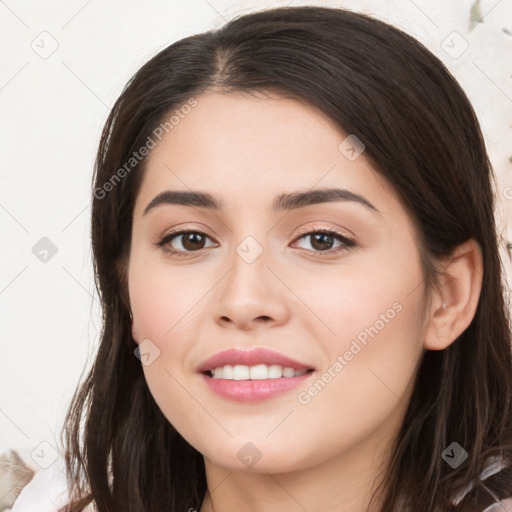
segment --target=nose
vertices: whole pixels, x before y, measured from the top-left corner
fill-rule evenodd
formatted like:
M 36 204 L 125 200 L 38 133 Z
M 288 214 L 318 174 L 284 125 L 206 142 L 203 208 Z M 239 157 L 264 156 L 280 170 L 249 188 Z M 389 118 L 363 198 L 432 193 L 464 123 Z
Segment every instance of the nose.
M 270 262 L 265 251 L 253 260 L 245 258 L 244 253 L 235 253 L 230 262 L 231 266 L 221 281 L 215 297 L 216 301 L 214 311 L 216 322 L 225 328 L 229 327 L 244 330 L 249 330 L 264 326 L 274 326 L 286 322 L 290 315 L 289 306 L 291 302 L 288 289 L 278 277 L 275 269 L 269 267 Z

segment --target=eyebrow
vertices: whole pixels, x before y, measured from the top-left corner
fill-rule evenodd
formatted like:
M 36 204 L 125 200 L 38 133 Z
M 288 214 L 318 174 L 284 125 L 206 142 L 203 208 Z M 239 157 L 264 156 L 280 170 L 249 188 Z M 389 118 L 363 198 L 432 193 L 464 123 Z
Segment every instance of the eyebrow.
M 325 189 L 315 189 L 304 192 L 297 192 L 282 194 L 276 197 L 273 203 L 273 210 L 277 212 L 279 211 L 296 209 L 318 204 L 337 201 L 351 202 L 355 202 L 379 213 L 379 210 L 366 199 L 360 195 L 345 189 L 335 188 L 327 188 Z M 161 205 L 179 205 L 204 208 L 217 211 L 222 210 L 224 206 L 224 202 L 207 193 L 194 191 L 186 191 L 166 190 L 155 197 L 146 207 L 143 213 L 144 216 L 151 210 Z

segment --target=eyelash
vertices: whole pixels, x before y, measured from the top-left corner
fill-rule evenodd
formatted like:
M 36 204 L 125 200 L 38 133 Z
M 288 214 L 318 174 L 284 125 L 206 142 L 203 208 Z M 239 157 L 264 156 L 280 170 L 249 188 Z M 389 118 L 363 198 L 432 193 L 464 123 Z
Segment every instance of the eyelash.
M 345 251 L 358 246 L 353 240 L 348 238 L 335 229 L 331 228 L 322 228 L 318 229 L 314 228 L 309 228 L 300 232 L 294 241 L 298 241 L 308 235 L 321 234 L 332 236 L 345 245 L 337 248 L 324 251 L 308 250 L 308 252 L 312 252 L 316 255 L 331 255 L 338 252 Z M 199 253 L 205 249 L 202 249 L 195 251 L 187 251 L 175 250 L 166 246 L 175 238 L 181 235 L 195 233 L 211 238 L 203 231 L 190 229 L 192 230 L 179 230 L 168 233 L 161 238 L 155 245 L 163 248 L 164 251 L 174 256 L 185 257 L 193 253 Z

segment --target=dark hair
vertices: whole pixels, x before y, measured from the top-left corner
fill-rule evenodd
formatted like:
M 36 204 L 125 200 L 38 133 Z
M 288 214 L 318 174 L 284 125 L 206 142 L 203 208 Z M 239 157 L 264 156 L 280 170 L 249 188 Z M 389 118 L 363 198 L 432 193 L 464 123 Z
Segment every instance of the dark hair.
M 181 39 L 159 52 L 133 76 L 114 105 L 103 130 L 96 161 L 92 205 L 92 239 L 95 279 L 104 312 L 101 340 L 93 366 L 74 396 L 62 433 L 65 437 L 68 480 L 74 503 L 65 510 L 78 511 L 92 501 L 99 512 L 182 511 L 200 507 L 206 491 L 203 456 L 186 442 L 160 411 L 147 386 L 140 362 L 134 355 L 126 272 L 130 247 L 133 210 L 146 160 L 142 159 L 127 170 L 125 165 L 171 112 L 207 90 L 226 92 L 270 91 L 315 106 L 347 134 L 353 134 L 365 144 L 365 153 L 376 169 L 391 184 L 415 225 L 427 292 L 439 283 L 437 261 L 451 255 L 458 245 L 472 238 L 480 244 L 483 257 L 483 282 L 477 310 L 468 328 L 445 350 L 425 352 L 419 368 L 412 397 L 394 449 L 388 473 L 379 490 L 384 498 L 383 512 L 390 512 L 400 505 L 415 512 L 481 510 L 498 499 L 512 492 L 512 404 L 511 322 L 504 298 L 503 268 L 499 256 L 494 213 L 493 174 L 477 118 L 464 92 L 442 63 L 418 41 L 394 27 L 368 16 L 336 8 L 306 6 L 268 9 L 237 17 L 218 29 Z M 442 451 L 455 440 L 470 454 L 468 460 L 454 470 L 441 458 Z M 482 483 L 477 479 L 492 455 L 505 460 L 505 470 Z M 476 484 L 461 502 L 452 506 L 451 500 L 472 483 Z

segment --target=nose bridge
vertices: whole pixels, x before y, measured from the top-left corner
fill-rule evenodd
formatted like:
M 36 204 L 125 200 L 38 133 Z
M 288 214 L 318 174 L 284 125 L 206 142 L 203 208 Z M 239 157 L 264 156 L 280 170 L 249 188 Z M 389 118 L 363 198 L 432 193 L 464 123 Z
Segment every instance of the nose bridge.
M 245 327 L 258 318 L 271 319 L 282 321 L 286 306 L 281 295 L 283 290 L 278 289 L 283 286 L 266 265 L 272 267 L 270 249 L 263 239 L 265 231 L 257 231 L 262 234 L 250 235 L 250 230 L 246 230 L 240 242 L 234 246 L 234 250 L 229 260 L 229 270 L 223 279 L 224 283 L 218 296 L 215 310 L 217 319 L 229 320 Z
M 243 294 L 247 293 L 252 296 L 263 290 L 267 276 L 264 274 L 269 272 L 266 266 L 269 262 L 269 251 L 267 245 L 264 240 L 261 240 L 262 236 L 259 236 L 261 242 L 257 240 L 254 235 L 246 235 L 235 247 L 230 261 L 232 269 L 228 275 L 231 291 L 235 290 Z
M 250 210 L 249 206 L 241 208 L 241 206 L 236 210 L 239 214 L 234 220 L 234 227 L 231 234 L 233 255 L 231 255 L 230 262 L 234 267 L 232 271 L 243 276 L 247 277 L 255 272 L 264 272 L 265 264 L 270 262 L 270 250 L 269 245 L 270 237 L 268 236 L 269 228 L 269 222 L 262 212 L 254 211 Z

